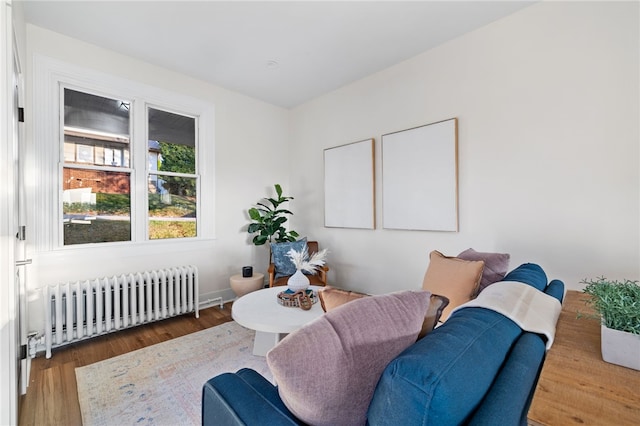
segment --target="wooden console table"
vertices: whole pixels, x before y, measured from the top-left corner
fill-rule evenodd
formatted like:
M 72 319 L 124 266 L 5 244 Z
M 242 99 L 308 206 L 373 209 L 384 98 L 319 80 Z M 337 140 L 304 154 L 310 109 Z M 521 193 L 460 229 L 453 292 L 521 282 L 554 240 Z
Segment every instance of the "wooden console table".
M 577 320 L 577 311 L 588 313 L 592 312 L 584 303 L 585 295 L 577 291 L 567 291 L 557 326 L 555 339 L 552 347 L 547 354 L 528 415 L 529 425 L 617 425 L 640 425 L 640 371 L 627 368 L 608 363 L 602 360 L 600 346 L 600 326 L 597 321 L 583 318 Z

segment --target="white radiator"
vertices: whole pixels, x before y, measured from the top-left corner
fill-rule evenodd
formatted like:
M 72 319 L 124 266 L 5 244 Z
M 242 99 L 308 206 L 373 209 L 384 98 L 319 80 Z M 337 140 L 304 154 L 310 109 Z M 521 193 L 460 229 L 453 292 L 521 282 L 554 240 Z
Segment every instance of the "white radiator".
M 198 272 L 196 266 L 183 266 L 165 269 L 141 272 L 47 286 L 43 289 L 45 304 L 45 334 L 46 358 L 50 358 L 52 349 L 69 343 L 150 322 L 194 311 L 199 318 L 198 299 Z

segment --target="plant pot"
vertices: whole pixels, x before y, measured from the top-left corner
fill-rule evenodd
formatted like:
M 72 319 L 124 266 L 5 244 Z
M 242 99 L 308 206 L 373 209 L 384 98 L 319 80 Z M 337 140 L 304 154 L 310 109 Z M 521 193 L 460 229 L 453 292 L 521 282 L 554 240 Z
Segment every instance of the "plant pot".
M 603 360 L 610 363 L 623 366 L 631 369 L 640 370 L 640 335 L 622 331 L 611 329 L 601 324 L 601 348 Z

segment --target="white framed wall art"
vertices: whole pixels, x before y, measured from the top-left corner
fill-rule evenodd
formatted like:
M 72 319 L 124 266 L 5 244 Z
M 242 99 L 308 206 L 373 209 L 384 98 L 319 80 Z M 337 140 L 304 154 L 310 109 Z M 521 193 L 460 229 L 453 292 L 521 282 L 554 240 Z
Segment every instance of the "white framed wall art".
M 388 134 L 382 135 L 382 182 L 383 228 L 388 229 L 443 231 L 458 231 L 457 150 L 457 117 L 447 120 Z
M 375 163 L 375 142 L 373 138 L 332 148 L 324 149 L 325 217 L 325 227 L 375 229 L 375 179 L 374 175 Z

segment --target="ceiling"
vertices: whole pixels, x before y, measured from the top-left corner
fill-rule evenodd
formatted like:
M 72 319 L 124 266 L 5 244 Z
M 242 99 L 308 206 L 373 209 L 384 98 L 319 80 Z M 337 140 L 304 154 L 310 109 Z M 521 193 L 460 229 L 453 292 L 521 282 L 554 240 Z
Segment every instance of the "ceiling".
M 23 0 L 25 19 L 29 23 L 185 74 L 284 108 L 291 108 L 414 56 L 530 5 L 536 1 L 317 1 L 257 1 L 45 1 Z

